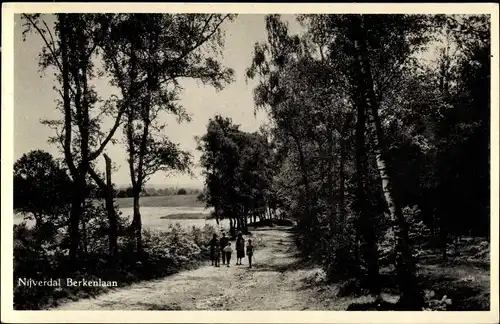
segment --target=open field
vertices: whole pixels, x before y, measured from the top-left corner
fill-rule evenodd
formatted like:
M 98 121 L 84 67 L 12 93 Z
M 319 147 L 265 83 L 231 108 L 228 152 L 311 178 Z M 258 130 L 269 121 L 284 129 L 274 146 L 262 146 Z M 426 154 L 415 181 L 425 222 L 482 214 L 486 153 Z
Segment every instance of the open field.
M 180 220 L 191 219 L 207 219 L 208 214 L 206 213 L 180 213 L 176 214 L 171 214 L 160 217 L 162 219 L 176 219 Z
M 151 228 L 165 231 L 168 225 L 182 220 L 181 224 L 188 226 L 203 226 L 207 222 L 215 224 L 215 220 L 206 220 L 212 209 L 204 207 L 204 203 L 198 202 L 195 195 L 174 195 L 170 196 L 159 196 L 141 197 L 140 202 L 141 207 L 140 209 L 143 220 L 143 225 L 147 228 Z M 116 201 L 123 216 L 131 218 L 133 211 L 133 198 L 116 198 Z M 19 213 L 14 213 L 14 224 L 20 224 L 23 220 L 23 215 Z M 27 219 L 27 224 L 30 228 L 33 222 Z
M 146 196 L 140 198 L 140 203 L 141 207 L 205 207 L 204 203 L 197 200 L 197 195 L 172 195 L 170 196 Z M 125 208 L 133 206 L 133 198 L 128 197 L 126 198 L 116 198 L 116 201 L 120 208 Z
M 208 219 L 211 209 L 206 209 L 203 207 L 183 207 L 180 206 L 176 207 L 141 207 L 140 212 L 141 212 L 143 227 L 156 230 L 161 230 L 166 231 L 171 224 L 179 223 L 181 226 L 190 228 L 193 226 L 202 227 L 206 224 L 210 224 L 216 226 L 216 221 L 213 219 Z M 133 213 L 133 207 L 125 207 L 120 209 L 122 216 L 127 217 L 131 221 Z M 220 224 L 229 226 L 227 221 Z

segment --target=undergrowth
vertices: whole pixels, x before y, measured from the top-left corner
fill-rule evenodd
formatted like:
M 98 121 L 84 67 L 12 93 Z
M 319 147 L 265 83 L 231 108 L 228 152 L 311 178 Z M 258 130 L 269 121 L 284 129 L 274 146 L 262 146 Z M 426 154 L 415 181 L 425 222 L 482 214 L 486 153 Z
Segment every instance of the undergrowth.
M 70 264 L 66 251 L 58 245 L 42 244 L 36 239 L 36 228 L 29 229 L 22 225 L 15 226 L 14 263 L 14 310 L 35 310 L 52 308 L 67 300 L 74 300 L 96 296 L 114 287 L 70 286 L 66 285 L 66 279 L 70 278 L 74 280 L 89 280 L 116 281 L 118 288 L 136 282 L 169 276 L 182 270 L 194 268 L 207 258 L 209 253 L 207 244 L 214 233 L 219 233 L 216 228 L 208 224 L 201 228 L 194 227 L 190 229 L 184 229 L 177 223 L 170 226 L 167 231 L 143 230 L 143 253 L 139 257 L 134 251 L 134 242 L 126 237 L 121 237 L 119 243 L 119 254 L 115 263 L 111 262 L 106 252 L 105 248 L 107 241 L 104 237 L 94 243 L 85 254 L 80 255 L 78 265 Z M 38 280 L 61 279 L 63 285 L 54 287 L 29 287 L 18 283 L 23 278 Z

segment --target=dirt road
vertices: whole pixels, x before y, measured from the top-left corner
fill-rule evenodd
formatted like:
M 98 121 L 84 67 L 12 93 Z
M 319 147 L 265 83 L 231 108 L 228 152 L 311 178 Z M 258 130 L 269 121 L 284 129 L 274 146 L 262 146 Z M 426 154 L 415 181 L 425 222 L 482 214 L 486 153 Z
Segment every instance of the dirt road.
M 317 269 L 304 266 L 297 258 L 289 229 L 261 229 L 253 232 L 252 240 L 256 241 L 255 263 L 252 269 L 248 268 L 247 259 L 242 266 L 236 266 L 234 254 L 230 267 L 222 266 L 218 268 L 208 265 L 158 280 L 138 283 L 130 286 L 117 289 L 97 297 L 63 304 L 54 310 L 306 310 L 332 310 L 341 306 L 337 303 L 335 307 L 326 300 L 318 302 L 317 290 L 308 283 L 314 280 L 318 273 Z

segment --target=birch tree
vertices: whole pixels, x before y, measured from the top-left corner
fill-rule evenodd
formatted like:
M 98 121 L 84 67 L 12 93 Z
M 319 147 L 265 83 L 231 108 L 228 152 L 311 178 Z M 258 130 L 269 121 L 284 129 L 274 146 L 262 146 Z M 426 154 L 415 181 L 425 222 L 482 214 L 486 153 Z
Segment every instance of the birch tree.
M 58 120 L 46 120 L 42 122 L 54 129 L 57 134 L 50 140 L 61 148 L 74 186 L 72 205 L 69 222 L 70 247 L 69 252 L 71 260 L 76 261 L 79 243 L 79 225 L 85 199 L 85 189 L 91 166 L 102 153 L 108 143 L 112 142 L 113 137 L 121 122 L 124 110 L 116 106 L 116 102 L 112 97 L 105 100 L 99 97 L 91 81 L 104 75 L 96 66 L 95 61 L 100 55 L 99 50 L 103 44 L 109 23 L 106 15 L 98 14 L 56 14 L 53 27 L 39 14 L 22 14 L 25 30 L 23 35 L 32 32 L 36 33 L 43 41 L 44 46 L 40 55 L 40 67 L 46 71 L 54 71 L 57 83 L 53 89 L 60 95 L 55 107 L 61 112 L 62 118 Z M 111 117 L 113 121 L 110 129 L 106 131 L 100 127 L 105 116 Z
M 108 43 L 106 58 L 107 65 L 113 76 L 113 81 L 119 88 L 123 98 L 119 104 L 125 111 L 124 140 L 127 151 L 129 170 L 133 193 L 133 221 L 131 226 L 135 234 L 138 252 L 142 250 L 141 236 L 142 226 L 140 210 L 140 194 L 150 176 L 158 172 L 168 174 L 172 171 L 188 172 L 192 156 L 168 139 L 166 124 L 161 119 L 166 114 L 174 114 L 179 122 L 190 120 L 190 116 L 179 103 L 182 87 L 179 81 L 184 78 L 195 79 L 212 86 L 218 91 L 232 80 L 233 71 L 222 66 L 218 59 L 224 44 L 224 36 L 222 24 L 233 19 L 234 15 L 200 14 L 122 14 L 115 17 L 119 22 Z

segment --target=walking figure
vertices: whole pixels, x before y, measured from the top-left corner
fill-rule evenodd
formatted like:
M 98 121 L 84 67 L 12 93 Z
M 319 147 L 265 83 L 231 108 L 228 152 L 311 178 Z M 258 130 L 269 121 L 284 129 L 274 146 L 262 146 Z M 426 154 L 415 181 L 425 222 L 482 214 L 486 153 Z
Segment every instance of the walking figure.
M 210 249 L 210 254 L 211 264 L 214 265 L 215 261 L 215 249 L 216 245 L 218 245 L 217 235 L 215 234 L 213 234 L 213 238 L 211 239 L 209 243 Z
M 242 265 L 242 261 L 245 256 L 245 251 L 244 253 L 245 245 L 245 241 L 243 237 L 241 232 L 239 232 L 237 238 L 236 243 L 237 261 L 236 265 Z
M 231 256 L 233 250 L 229 241 L 226 246 L 223 250 L 223 251 L 225 255 L 227 266 L 228 267 L 230 266 L 230 262 Z
M 252 241 L 250 238 L 248 241 L 247 248 L 247 252 L 249 264 L 249 268 L 252 268 L 252 258 L 254 250 L 254 246 L 252 245 Z
M 220 249 L 223 250 L 227 245 L 229 241 L 228 236 L 227 238 L 224 232 L 220 240 Z M 226 256 L 224 252 L 222 252 L 222 264 L 225 265 L 226 261 Z
M 216 244 L 215 246 L 214 257 L 214 263 L 215 267 L 220 267 L 221 249 L 220 244 Z

